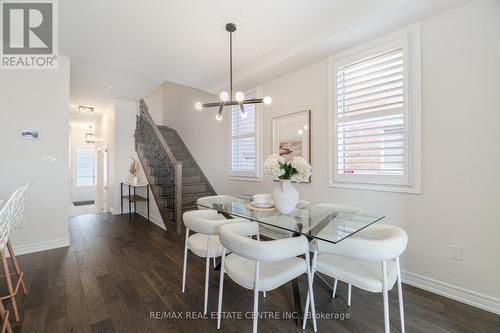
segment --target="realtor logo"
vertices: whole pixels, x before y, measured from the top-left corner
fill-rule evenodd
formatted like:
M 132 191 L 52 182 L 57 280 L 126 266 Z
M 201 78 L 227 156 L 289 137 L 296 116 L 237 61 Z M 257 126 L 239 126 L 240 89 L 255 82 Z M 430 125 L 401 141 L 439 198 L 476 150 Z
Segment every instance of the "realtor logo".
M 57 68 L 57 18 L 56 3 L 52 0 L 32 0 L 28 2 L 9 0 L 3 0 L 1 3 L 1 34 L 2 40 L 0 53 L 1 57 L 0 69 L 53 69 Z

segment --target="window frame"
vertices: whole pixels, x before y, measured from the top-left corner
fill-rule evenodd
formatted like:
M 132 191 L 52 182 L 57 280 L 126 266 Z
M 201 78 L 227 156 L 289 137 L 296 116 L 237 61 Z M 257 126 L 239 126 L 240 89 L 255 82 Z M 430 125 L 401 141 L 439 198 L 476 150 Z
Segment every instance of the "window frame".
M 332 56 L 328 59 L 328 90 L 329 174 L 329 186 L 337 188 L 371 190 L 408 193 L 421 193 L 422 182 L 421 123 L 421 81 L 420 60 L 421 56 L 420 47 L 420 25 L 417 23 L 405 29 L 392 33 L 368 43 L 350 49 Z M 337 147 L 337 91 L 336 86 L 337 68 L 353 62 L 388 50 L 395 47 L 402 47 L 404 63 L 404 90 L 405 104 L 403 108 L 404 120 L 404 176 L 370 175 L 350 175 L 338 174 Z
M 262 182 L 261 165 L 261 110 L 262 104 L 255 104 L 255 152 L 255 172 L 233 172 L 232 167 L 232 142 L 233 138 L 232 133 L 232 114 L 233 108 L 230 108 L 228 126 L 228 136 L 229 140 L 228 149 L 228 178 L 232 180 Z M 246 98 L 255 98 L 260 95 L 260 89 L 256 88 L 244 92 Z

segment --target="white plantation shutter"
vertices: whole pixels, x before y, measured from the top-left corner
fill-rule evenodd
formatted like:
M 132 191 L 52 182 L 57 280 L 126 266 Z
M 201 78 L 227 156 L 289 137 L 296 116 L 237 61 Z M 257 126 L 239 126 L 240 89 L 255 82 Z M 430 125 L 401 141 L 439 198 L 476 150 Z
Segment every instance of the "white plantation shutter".
M 247 115 L 244 119 L 241 115 L 239 106 L 233 107 L 231 111 L 231 150 L 230 154 L 231 168 L 230 172 L 231 176 L 254 177 L 257 175 L 257 161 L 256 118 L 257 120 L 255 105 L 244 105 Z
M 337 173 L 342 174 L 389 175 L 404 175 L 405 164 L 404 157 L 404 133 L 405 97 L 403 55 L 403 48 L 398 48 L 358 61 L 337 68 L 337 116 Z
M 353 184 L 364 184 L 368 186 L 346 186 L 352 188 L 371 188 L 369 184 L 396 186 L 411 186 L 413 165 L 416 161 L 412 155 L 411 138 L 416 138 L 421 133 L 408 126 L 420 117 L 410 114 L 413 89 L 409 89 L 409 82 L 414 90 L 418 85 L 411 80 L 416 76 L 410 69 L 417 70 L 408 55 L 410 35 L 404 37 L 362 52 L 352 53 L 346 58 L 332 60 L 330 69 L 333 154 L 331 159 L 332 165 L 332 178 L 334 186 L 348 183 Z

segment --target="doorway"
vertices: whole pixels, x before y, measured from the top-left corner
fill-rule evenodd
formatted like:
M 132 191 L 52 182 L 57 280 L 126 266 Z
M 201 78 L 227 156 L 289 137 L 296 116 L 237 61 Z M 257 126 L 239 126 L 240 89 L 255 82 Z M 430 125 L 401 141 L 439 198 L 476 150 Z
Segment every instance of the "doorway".
M 96 163 L 95 144 L 71 144 L 71 174 L 70 201 L 70 216 L 74 216 L 92 214 L 96 212 L 96 207 L 95 203 L 96 197 Z
M 95 146 L 90 144 L 88 145 L 75 145 L 73 148 L 72 157 L 73 161 L 72 176 L 72 184 L 71 195 L 72 201 L 75 206 L 82 206 L 96 203 L 95 202 L 95 152 L 94 154 Z

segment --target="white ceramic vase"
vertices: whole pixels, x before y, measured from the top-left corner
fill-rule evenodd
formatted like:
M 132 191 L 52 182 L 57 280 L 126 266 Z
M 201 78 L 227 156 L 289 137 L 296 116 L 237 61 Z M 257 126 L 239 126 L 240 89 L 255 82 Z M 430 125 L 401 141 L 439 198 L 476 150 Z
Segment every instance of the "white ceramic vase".
M 137 185 L 138 183 L 138 177 L 134 176 L 135 175 L 130 174 L 128 178 L 128 184 L 131 185 Z
M 298 202 L 299 198 L 299 194 L 297 190 L 293 186 L 291 183 L 291 180 L 281 180 L 280 187 L 276 188 L 273 192 L 273 199 L 277 209 L 280 213 L 285 214 L 289 214 L 293 212 Z

